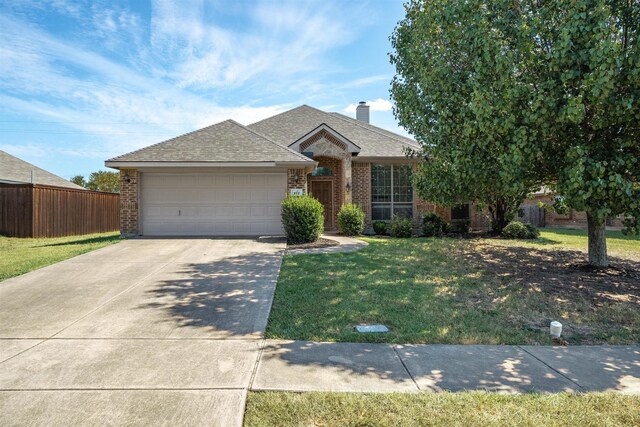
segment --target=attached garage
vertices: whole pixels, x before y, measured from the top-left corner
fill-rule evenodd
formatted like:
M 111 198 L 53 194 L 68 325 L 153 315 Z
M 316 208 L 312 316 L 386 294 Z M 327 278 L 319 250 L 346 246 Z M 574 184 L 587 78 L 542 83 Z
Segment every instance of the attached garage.
M 142 235 L 150 236 L 177 236 L 200 235 L 230 236 L 283 235 L 280 214 L 280 204 L 286 193 L 286 171 L 266 173 L 245 172 L 241 173 L 140 173 L 141 189 L 140 199 Z
M 123 236 L 277 236 L 284 234 L 281 222 L 281 202 L 289 192 L 300 193 L 306 186 L 306 176 L 318 164 L 306 156 L 263 136 L 232 120 L 228 120 L 106 161 L 104 165 L 120 170 L 121 181 L 120 202 L 120 229 Z

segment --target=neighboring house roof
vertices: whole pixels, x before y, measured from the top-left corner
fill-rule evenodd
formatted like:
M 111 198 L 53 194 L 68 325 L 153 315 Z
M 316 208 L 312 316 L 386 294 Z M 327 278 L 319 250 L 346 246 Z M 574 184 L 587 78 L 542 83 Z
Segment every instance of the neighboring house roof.
M 328 113 L 309 106 L 304 105 L 247 126 L 251 129 L 284 146 L 288 146 L 324 123 L 360 148 L 359 157 L 404 157 L 406 148 L 420 149 L 419 144 L 413 140 L 361 121 L 356 120 L 338 113 Z
M 314 164 L 314 162 L 305 156 L 279 144 L 232 120 L 226 121 L 192 132 L 107 160 L 107 166 L 116 166 L 120 162 L 172 162 L 189 163 L 193 162 L 204 163 L 263 163 L 267 162 L 302 163 Z
M 0 150 L 0 183 L 19 184 L 29 183 L 75 189 L 80 189 L 84 190 L 84 188 L 25 161 Z

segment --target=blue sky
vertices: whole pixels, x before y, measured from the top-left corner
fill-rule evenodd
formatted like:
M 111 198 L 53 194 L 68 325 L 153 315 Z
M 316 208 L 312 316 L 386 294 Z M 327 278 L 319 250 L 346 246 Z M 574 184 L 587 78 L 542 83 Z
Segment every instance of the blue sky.
M 395 121 L 389 100 L 389 85 L 394 71 L 387 58 L 391 49 L 388 38 L 404 11 L 401 1 L 383 0 L 361 1 L 205 1 L 133 1 L 9 0 L 0 2 L 0 134 L 0 149 L 66 178 L 104 168 L 105 159 L 230 118 L 247 124 L 302 104 L 355 116 L 355 104 L 363 99 L 371 103 L 371 123 L 401 133 Z

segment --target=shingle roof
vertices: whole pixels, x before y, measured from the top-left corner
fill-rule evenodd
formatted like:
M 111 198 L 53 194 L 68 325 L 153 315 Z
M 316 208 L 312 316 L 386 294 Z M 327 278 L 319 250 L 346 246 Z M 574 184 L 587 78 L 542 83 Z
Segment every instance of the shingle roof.
M 32 175 L 35 184 L 46 185 L 76 189 L 84 189 L 84 188 L 25 161 L 0 150 L 0 182 L 15 183 L 15 184 L 24 183 L 32 183 Z
M 279 144 L 232 120 L 228 120 L 223 122 L 189 133 L 111 159 L 107 162 L 129 161 L 134 162 L 241 162 L 245 163 L 256 162 L 314 162 L 305 156 Z
M 338 113 L 329 113 L 304 105 L 247 126 L 251 129 L 282 145 L 287 146 L 317 127 L 324 123 L 342 135 L 361 148 L 359 157 L 405 157 L 404 147 L 416 148 L 420 147 L 416 141 L 396 134 L 373 125 L 356 120 Z

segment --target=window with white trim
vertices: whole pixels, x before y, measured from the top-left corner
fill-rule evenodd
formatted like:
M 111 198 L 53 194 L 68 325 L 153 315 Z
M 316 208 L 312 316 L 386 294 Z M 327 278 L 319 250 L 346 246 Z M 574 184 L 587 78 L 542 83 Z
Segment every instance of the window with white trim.
M 372 220 L 390 220 L 392 216 L 413 217 L 413 191 L 411 181 L 411 176 L 412 170 L 411 165 L 401 164 L 372 164 L 371 175 L 372 215 Z

